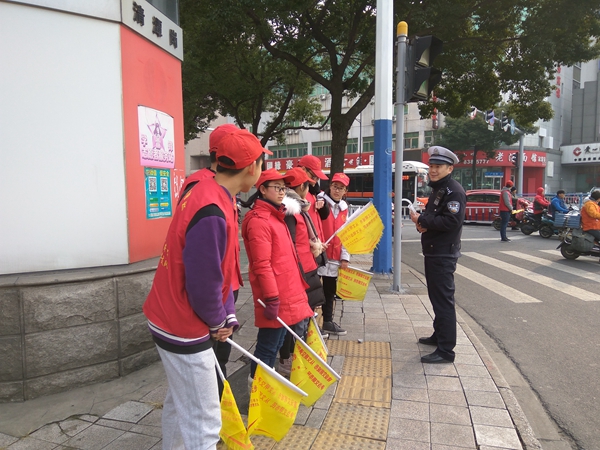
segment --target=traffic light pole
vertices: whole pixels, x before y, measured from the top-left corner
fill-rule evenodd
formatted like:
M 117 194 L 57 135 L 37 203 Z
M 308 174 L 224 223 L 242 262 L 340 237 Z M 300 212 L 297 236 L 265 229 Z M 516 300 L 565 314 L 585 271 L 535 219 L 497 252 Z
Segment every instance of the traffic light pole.
M 396 292 L 403 293 L 401 282 L 401 250 L 402 228 L 402 200 L 403 196 L 402 185 L 402 174 L 404 141 L 403 137 L 404 133 L 404 115 L 405 93 L 406 59 L 408 26 L 406 22 L 402 21 L 397 25 L 397 72 L 396 95 L 396 136 L 395 173 L 395 192 L 394 203 L 395 219 L 393 250 L 393 279 L 392 290 Z
M 517 194 L 520 198 L 523 194 L 523 170 L 524 148 L 524 133 L 520 130 L 517 129 L 520 135 L 519 138 L 519 150 L 518 173 L 518 177 Z

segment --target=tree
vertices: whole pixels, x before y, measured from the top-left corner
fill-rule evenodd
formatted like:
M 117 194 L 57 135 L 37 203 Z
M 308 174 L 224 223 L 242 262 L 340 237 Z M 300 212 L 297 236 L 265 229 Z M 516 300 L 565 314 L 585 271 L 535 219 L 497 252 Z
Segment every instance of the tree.
M 182 0 L 180 4 L 181 12 L 181 24 L 185 34 L 185 47 L 183 67 L 183 86 L 185 133 L 186 141 L 195 138 L 198 132 L 206 129 L 217 114 L 232 116 L 241 128 L 248 126 L 260 139 L 264 146 L 269 139 L 282 139 L 286 129 L 299 128 L 294 124 L 299 122 L 321 126 L 324 120 L 320 112 L 320 103 L 310 97 L 314 84 L 310 78 L 285 61 L 274 58 L 247 30 L 240 29 L 234 33 L 224 28 L 222 24 L 211 15 L 211 8 L 204 2 Z M 269 113 L 268 119 L 262 122 L 264 112 Z
M 503 143 L 509 145 L 518 141 L 518 136 L 503 131 L 497 122 L 493 131 L 489 131 L 487 123 L 479 116 L 472 120 L 465 117 L 455 119 L 447 118 L 445 126 L 436 132 L 435 137 L 436 144 L 450 149 L 456 152 L 460 159 L 464 161 L 466 151 L 473 151 L 472 170 L 471 169 L 472 178 L 471 183 L 472 189 L 476 189 L 476 166 L 477 156 L 479 152 L 483 152 L 489 160 L 496 157 L 496 149 Z
M 407 20 L 411 35 L 435 35 L 444 41 L 444 52 L 434 63 L 443 71 L 442 83 L 436 88 L 437 103 L 421 103 L 422 117 L 430 116 L 435 106 L 441 114 L 461 118 L 472 104 L 482 109 L 490 109 L 499 102 L 503 92 L 510 93 L 510 101 L 520 123 L 530 124 L 540 119 L 551 119 L 551 110 L 545 100 L 552 92 L 551 80 L 558 65 L 569 65 L 597 57 L 600 53 L 600 26 L 598 15 L 600 0 L 503 0 L 495 2 L 472 0 L 403 1 L 395 0 L 395 21 Z M 201 2 L 221 32 L 216 34 L 227 43 L 233 34 L 242 32 L 250 39 L 256 39 L 270 55 L 293 66 L 317 84 L 324 86 L 331 94 L 331 112 L 329 117 L 332 133 L 332 173 L 342 171 L 347 138 L 352 123 L 374 95 L 375 29 L 375 0 L 322 1 L 296 0 L 241 0 L 237 2 Z M 353 103 L 346 108 L 346 96 L 353 98 Z

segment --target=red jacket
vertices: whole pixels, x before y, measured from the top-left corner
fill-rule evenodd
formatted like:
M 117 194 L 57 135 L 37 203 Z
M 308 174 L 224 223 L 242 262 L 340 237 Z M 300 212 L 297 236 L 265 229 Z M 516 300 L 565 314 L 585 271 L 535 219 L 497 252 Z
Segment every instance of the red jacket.
M 348 207 L 346 202 L 342 200 L 336 205 L 326 194 L 324 197 L 325 201 L 329 202 L 331 207 L 331 212 L 326 220 L 322 221 L 324 236 L 324 242 L 328 240 L 346 221 L 348 216 Z M 329 243 L 326 252 L 328 259 L 334 261 L 340 261 L 342 256 L 342 244 L 339 238 L 336 235 Z M 337 207 L 340 210 L 336 218 L 334 212 Z
M 236 260 L 236 245 L 238 241 L 238 223 L 231 196 L 213 179 L 207 179 L 199 184 L 198 188 L 188 192 L 176 209 L 166 239 L 150 292 L 143 306 L 143 311 L 149 321 L 150 329 L 155 336 L 170 343 L 183 346 L 206 341 L 210 338 L 209 327 L 214 330 L 226 325 L 237 326 L 232 286 L 234 279 L 238 278 Z M 212 223 L 220 223 L 223 236 L 227 241 L 223 243 L 221 260 L 195 262 L 193 267 L 189 267 L 184 264 L 186 243 L 190 246 L 189 232 L 203 220 L 200 216 L 211 205 L 216 205 L 221 215 L 208 215 L 202 217 L 210 219 Z M 199 284 L 204 286 L 202 276 L 208 272 L 208 266 L 213 273 L 207 275 L 213 283 L 214 290 L 205 288 L 198 288 Z M 185 276 L 191 272 L 199 274 L 194 280 L 190 280 Z M 196 288 L 192 296 L 189 290 L 193 284 Z M 197 239 L 194 245 L 203 245 Z M 214 281 L 220 279 L 220 284 L 215 285 Z
M 295 230 L 295 243 L 298 257 L 305 274 L 314 270 L 318 267 L 314 256 L 311 250 L 308 228 L 309 224 L 307 224 L 306 220 L 302 213 L 302 206 L 299 202 L 305 202 L 296 194 L 294 198 L 289 192 L 283 202 L 286 208 L 285 213 L 286 217 L 285 222 L 290 221 L 289 217 L 293 217 L 293 226 Z M 287 228 L 290 228 L 289 223 Z
M 246 213 L 242 226 L 242 234 L 247 253 L 249 264 L 249 278 L 255 304 L 255 326 L 262 328 L 278 328 L 282 326 L 278 321 L 266 319 L 263 314 L 264 308 L 256 302 L 259 298 L 264 301 L 279 299 L 280 303 L 278 316 L 288 325 L 293 325 L 313 315 L 312 311 L 309 306 L 306 291 L 308 287 L 300 272 L 297 255 L 288 229 L 284 221 L 285 214 L 283 204 L 277 209 L 271 202 L 258 198 L 255 203 L 253 209 Z
M 548 207 L 550 203 L 542 194 L 543 190 L 543 188 L 538 188 L 537 190 L 537 194 L 534 199 L 533 206 L 533 208 L 534 214 L 538 214 L 543 212 L 543 209 Z

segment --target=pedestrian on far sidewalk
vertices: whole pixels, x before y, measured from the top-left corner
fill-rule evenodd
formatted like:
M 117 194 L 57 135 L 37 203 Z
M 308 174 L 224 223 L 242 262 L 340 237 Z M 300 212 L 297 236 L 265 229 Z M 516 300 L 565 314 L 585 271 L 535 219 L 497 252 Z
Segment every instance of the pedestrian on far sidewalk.
M 501 192 L 499 205 L 499 209 L 501 220 L 500 234 L 502 242 L 510 242 L 510 239 L 507 238 L 506 230 L 513 210 L 513 205 L 512 196 L 510 190 L 515 184 L 510 180 L 508 180 L 505 185 Z
M 350 180 L 345 173 L 337 173 L 332 176 L 329 190 L 319 195 L 328 205 L 330 209 L 330 214 L 327 219 L 322 222 L 325 241 L 334 236 L 328 244 L 326 252 L 328 261 L 325 266 L 319 267 L 318 272 L 322 279 L 325 296 L 325 303 L 322 308 L 323 316 L 323 332 L 338 335 L 346 335 L 347 331 L 334 322 L 334 314 L 336 297 L 338 272 L 339 268 L 346 269 L 349 263 L 350 257 L 349 253 L 343 246 L 340 240 L 334 233 L 346 222 L 348 215 L 348 206 L 344 199 Z
M 466 196 L 463 188 L 451 175 L 455 164 L 459 162 L 458 157 L 449 149 L 437 146 L 429 147 L 429 186 L 433 189 L 422 215 L 411 211 L 410 216 L 421 236 L 422 250 L 424 255 L 425 273 L 428 293 L 434 312 L 433 333 L 430 337 L 420 338 L 419 343 L 438 347 L 433 353 L 421 357 L 422 363 L 452 363 L 455 358 L 454 350 L 457 335 L 456 324 L 454 271 L 460 254 L 462 228 L 465 216 Z

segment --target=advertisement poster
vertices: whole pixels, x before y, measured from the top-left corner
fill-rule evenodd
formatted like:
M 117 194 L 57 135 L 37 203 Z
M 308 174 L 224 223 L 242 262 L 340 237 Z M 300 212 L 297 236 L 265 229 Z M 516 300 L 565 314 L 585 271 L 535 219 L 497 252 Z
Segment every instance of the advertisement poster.
M 140 164 L 143 166 L 148 166 L 164 168 L 174 168 L 175 157 L 174 140 L 174 119 L 170 115 L 154 109 L 139 105 L 138 110 L 139 140 L 140 150 Z
M 147 213 L 147 219 L 170 217 L 172 216 L 171 193 L 171 171 L 163 169 L 145 168 L 146 211 Z

